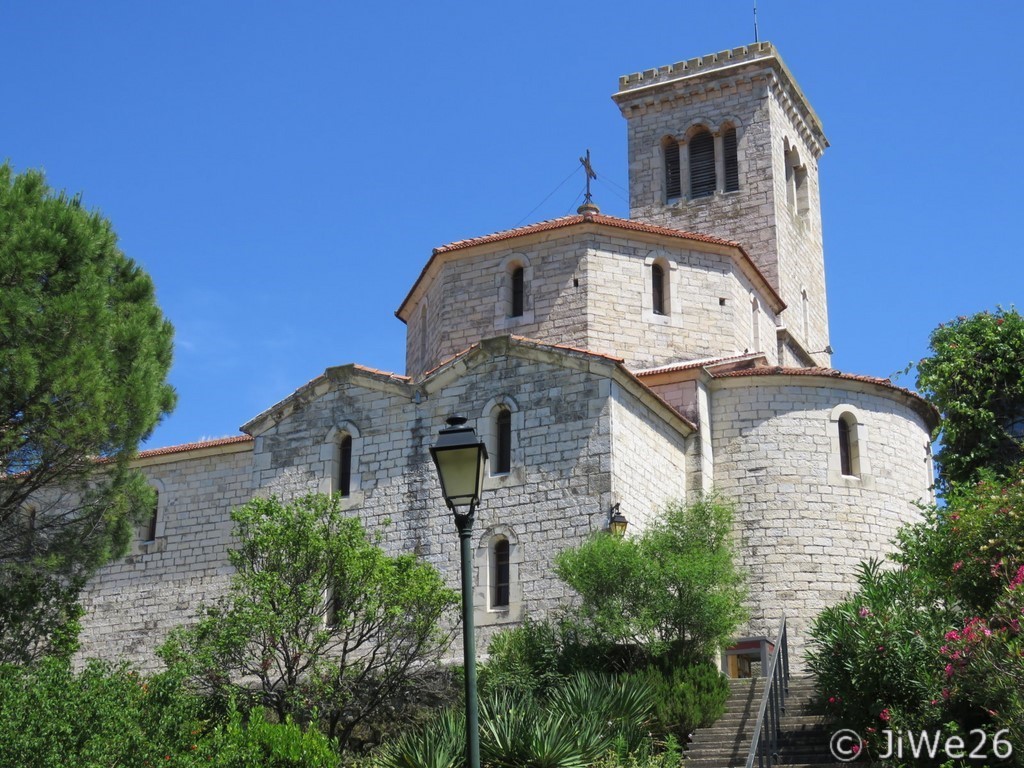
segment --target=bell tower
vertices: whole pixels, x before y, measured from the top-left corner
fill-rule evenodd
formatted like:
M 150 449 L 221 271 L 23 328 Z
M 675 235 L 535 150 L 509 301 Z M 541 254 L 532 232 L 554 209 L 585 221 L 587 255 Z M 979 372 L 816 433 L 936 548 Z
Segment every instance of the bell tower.
M 618 91 L 613 97 L 627 121 L 631 219 L 670 228 L 708 234 L 739 242 L 786 302 L 777 339 L 782 365 L 830 365 L 829 339 L 817 162 L 828 145 L 820 121 L 771 43 L 755 44 L 621 77 Z

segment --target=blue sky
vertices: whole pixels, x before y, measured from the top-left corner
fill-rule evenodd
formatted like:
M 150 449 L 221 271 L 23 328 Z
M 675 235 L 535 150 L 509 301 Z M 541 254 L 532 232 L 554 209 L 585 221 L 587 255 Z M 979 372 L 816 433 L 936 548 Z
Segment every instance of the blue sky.
M 158 427 L 146 448 L 234 434 L 241 424 L 332 365 L 354 362 L 403 373 L 405 326 L 392 315 L 436 245 L 574 212 L 584 181 L 580 171 L 550 197 L 589 146 L 598 176 L 594 197 L 605 213 L 627 217 L 625 123 L 610 99 L 619 75 L 753 42 L 752 0 L 665 4 L 610 2 L 423 3 L 279 2 L 0 2 L 5 68 L 0 153 L 18 169 L 43 168 L 52 187 L 77 193 L 112 220 L 125 252 L 151 272 L 162 308 L 177 329 L 172 381 L 179 394 L 179 408 Z M 886 377 L 925 353 L 929 331 L 942 321 L 996 306 L 1020 305 L 1024 271 L 1017 228 L 1022 217 L 1021 82 L 1019 31 L 1024 25 L 1022 5 L 1010 2 L 759 0 L 759 38 L 774 42 L 821 118 L 831 145 L 820 164 L 834 366 L 847 371 Z

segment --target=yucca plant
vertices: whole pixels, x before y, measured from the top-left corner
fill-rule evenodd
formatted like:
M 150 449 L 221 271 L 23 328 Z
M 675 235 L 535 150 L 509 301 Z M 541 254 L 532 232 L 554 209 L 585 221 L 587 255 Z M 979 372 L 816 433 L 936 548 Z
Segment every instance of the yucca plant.
M 552 710 L 577 720 L 582 717 L 597 724 L 610 741 L 629 752 L 639 749 L 645 741 L 652 716 L 653 690 L 643 681 L 593 673 L 578 673 L 570 678 L 550 695 L 548 703 Z
M 376 757 L 376 765 L 382 768 L 464 768 L 466 752 L 465 714 L 454 710 L 445 710 L 437 717 L 417 729 L 408 731 L 382 746 Z
M 610 747 L 610 743 L 596 723 L 585 719 L 569 718 L 563 713 L 542 711 L 534 700 L 524 697 L 512 702 L 508 696 L 499 695 L 487 701 L 481 712 L 481 755 L 484 763 L 494 768 L 584 768 Z

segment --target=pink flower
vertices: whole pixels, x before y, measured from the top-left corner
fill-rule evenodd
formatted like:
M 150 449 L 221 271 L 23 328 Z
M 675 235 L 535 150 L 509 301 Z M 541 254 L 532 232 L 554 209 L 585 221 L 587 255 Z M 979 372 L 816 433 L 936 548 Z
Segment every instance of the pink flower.
M 884 708 L 879 715 L 879 719 L 886 722 L 890 721 L 890 712 L 888 708 Z
M 955 573 L 959 571 L 963 566 L 963 561 L 957 561 L 957 562 L 953 564 L 952 571 Z
M 871 613 L 870 609 L 866 606 L 862 606 L 859 610 L 859 616 L 862 618 L 868 617 Z
M 945 666 L 945 674 L 947 678 L 947 679 L 952 677 L 953 675 L 953 667 L 950 663 Z
M 884 652 L 885 650 L 885 646 L 883 645 L 879 645 L 876 649 L 880 652 Z
M 950 697 L 950 690 L 947 688 L 943 688 L 941 694 L 943 699 L 948 700 Z
M 851 751 L 854 755 L 858 754 L 861 748 L 859 744 L 854 744 L 850 747 Z
M 835 704 L 836 702 L 836 698 L 834 697 L 829 697 L 828 702 L 830 704 Z

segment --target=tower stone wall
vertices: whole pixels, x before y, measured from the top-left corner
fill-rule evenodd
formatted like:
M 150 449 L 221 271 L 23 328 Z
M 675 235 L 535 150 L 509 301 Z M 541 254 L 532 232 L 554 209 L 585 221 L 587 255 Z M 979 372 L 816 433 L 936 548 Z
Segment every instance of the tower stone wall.
M 622 77 L 614 98 L 627 122 L 631 218 L 668 227 L 713 234 L 740 242 L 788 306 L 780 321 L 809 363 L 828 366 L 828 328 L 817 163 L 827 144 L 818 118 L 771 44 L 761 43 Z M 719 183 L 713 195 L 697 197 L 689 193 L 687 148 L 695 130 L 705 128 L 715 136 Z M 739 183 L 736 191 L 727 191 L 722 182 L 722 133 L 727 127 L 736 129 Z M 678 145 L 682 179 L 681 195 L 670 196 L 666 183 L 666 144 Z

